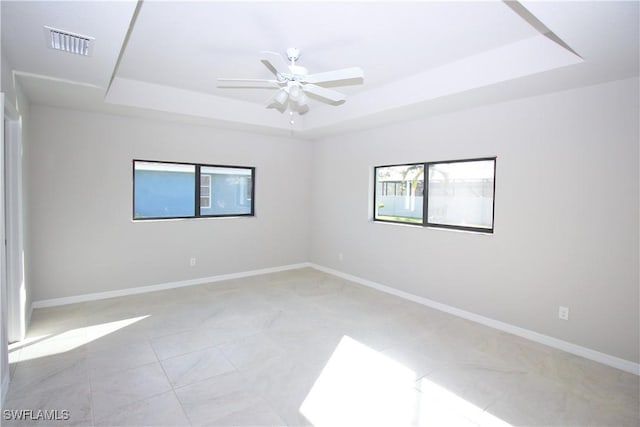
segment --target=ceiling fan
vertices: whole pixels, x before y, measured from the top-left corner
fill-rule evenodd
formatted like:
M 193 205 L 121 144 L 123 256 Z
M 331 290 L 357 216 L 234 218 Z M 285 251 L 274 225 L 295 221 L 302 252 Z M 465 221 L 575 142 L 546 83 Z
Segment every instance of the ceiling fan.
M 308 112 L 308 99 L 307 94 L 313 98 L 334 105 L 338 105 L 345 102 L 347 95 L 320 85 L 324 84 L 341 85 L 363 83 L 363 70 L 359 67 L 352 67 L 331 71 L 312 74 L 308 73 L 307 69 L 296 64 L 301 52 L 296 48 L 288 48 L 286 54 L 290 64 L 277 52 L 261 51 L 261 61 L 274 75 L 276 79 L 240 79 L 218 78 L 219 87 L 262 87 L 279 89 L 267 102 L 267 107 L 275 108 L 282 112 L 286 110 L 287 106 L 301 114 Z

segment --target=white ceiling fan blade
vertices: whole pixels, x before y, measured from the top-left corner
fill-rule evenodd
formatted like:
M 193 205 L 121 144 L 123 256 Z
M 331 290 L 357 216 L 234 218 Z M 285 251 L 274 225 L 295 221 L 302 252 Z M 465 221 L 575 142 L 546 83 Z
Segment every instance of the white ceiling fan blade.
M 305 76 L 301 81 L 305 83 L 318 83 L 331 82 L 340 80 L 363 79 L 364 75 L 363 70 L 359 67 L 351 67 L 343 69 L 320 73 L 317 73 Z
M 313 84 L 307 84 L 302 86 L 303 91 L 317 96 L 326 99 L 335 103 L 342 102 L 346 100 L 346 95 L 331 89 L 324 88 Z
M 274 75 L 290 72 L 288 67 L 289 65 L 280 54 L 276 52 L 266 51 L 261 51 L 261 61 L 268 68 L 272 71 Z
M 277 80 L 255 79 L 245 79 L 223 78 L 218 78 L 218 86 L 234 86 L 263 87 L 274 88 L 278 88 L 281 86 Z

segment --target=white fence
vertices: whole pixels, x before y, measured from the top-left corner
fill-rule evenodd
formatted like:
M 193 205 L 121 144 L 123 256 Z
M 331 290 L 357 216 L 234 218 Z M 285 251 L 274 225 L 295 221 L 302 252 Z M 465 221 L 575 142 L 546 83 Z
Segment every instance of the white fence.
M 470 196 L 464 195 L 431 196 L 429 200 L 429 222 L 444 224 L 452 224 L 485 227 L 490 227 L 492 223 L 493 211 L 493 200 L 489 197 Z M 423 197 L 391 196 L 377 196 L 377 215 L 399 217 L 422 218 L 423 212 Z

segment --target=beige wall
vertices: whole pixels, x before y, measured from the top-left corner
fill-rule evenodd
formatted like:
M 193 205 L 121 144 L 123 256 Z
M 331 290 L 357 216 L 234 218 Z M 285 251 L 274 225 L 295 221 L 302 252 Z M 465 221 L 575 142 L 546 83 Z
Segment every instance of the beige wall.
M 632 79 L 459 112 L 328 138 L 314 143 L 311 255 L 312 262 L 455 307 L 639 363 L 639 347 L 639 134 L 638 79 Z M 374 165 L 481 157 L 498 155 L 495 212 L 495 235 L 486 235 L 370 222 L 372 169 Z M 560 321 L 557 314 L 559 304 L 570 308 L 570 321 Z
M 27 192 L 29 207 L 31 277 L 34 300 L 40 300 L 137 287 L 287 265 L 308 261 L 310 191 L 310 143 L 294 139 L 220 130 L 211 128 L 75 111 L 33 105 L 31 113 L 30 142 L 27 150 L 29 177 Z M 132 222 L 132 161 L 138 159 L 256 166 L 256 216 L 251 218 L 171 220 Z M 190 257 L 197 257 L 196 267 L 189 267 Z

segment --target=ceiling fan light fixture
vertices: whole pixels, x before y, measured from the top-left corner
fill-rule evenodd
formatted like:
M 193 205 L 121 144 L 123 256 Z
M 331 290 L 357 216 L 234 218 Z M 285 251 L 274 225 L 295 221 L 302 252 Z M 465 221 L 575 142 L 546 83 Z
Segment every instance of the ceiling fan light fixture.
M 305 93 L 301 91 L 299 96 L 297 100 L 297 104 L 302 107 L 303 106 L 307 105 L 307 101 L 308 101 L 307 97 Z
M 276 95 L 274 99 L 278 104 L 282 105 L 286 102 L 288 97 L 288 92 L 287 94 L 286 90 L 282 89 Z
M 301 95 L 302 91 L 301 91 L 299 86 L 296 84 L 291 83 L 289 86 L 289 94 L 292 100 L 294 101 L 298 101 Z

